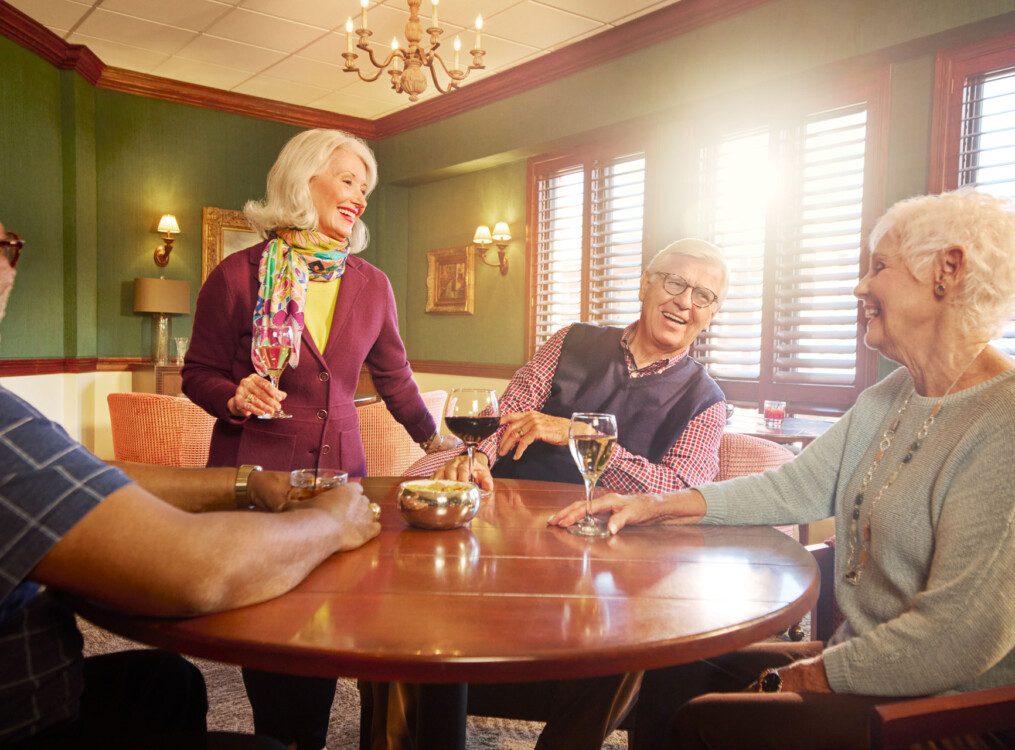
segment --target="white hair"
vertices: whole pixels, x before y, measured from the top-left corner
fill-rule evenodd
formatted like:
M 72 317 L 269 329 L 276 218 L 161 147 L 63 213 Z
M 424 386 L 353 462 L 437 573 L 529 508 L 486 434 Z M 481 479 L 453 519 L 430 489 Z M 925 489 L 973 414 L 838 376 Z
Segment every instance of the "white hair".
M 989 195 L 970 188 L 963 188 L 955 191 L 914 197 L 896 203 L 878 220 L 868 241 L 871 253 L 886 236 L 897 242 L 899 255 L 914 275 L 923 277 L 941 253 L 952 248 L 962 248 L 965 261 L 965 278 L 959 286 L 949 291 L 948 300 L 959 314 L 960 330 L 967 335 L 995 338 L 1015 312 L 1015 205 L 1010 200 Z
M 713 244 L 703 240 L 694 238 L 686 238 L 675 241 L 659 251 L 650 261 L 643 272 L 647 275 L 656 272 L 670 256 L 674 256 L 694 258 L 703 260 L 717 267 L 721 271 L 722 277 L 720 288 L 715 291 L 718 297 L 718 303 L 720 307 L 727 295 L 729 284 L 729 275 L 728 268 L 719 248 Z
M 289 140 L 281 150 L 267 177 L 266 197 L 264 201 L 248 201 L 243 208 L 244 214 L 261 236 L 265 237 L 274 230 L 287 228 L 314 229 L 318 227 L 319 219 L 310 191 L 310 180 L 324 171 L 333 153 L 338 149 L 346 150 L 362 160 L 366 168 L 368 194 L 377 184 L 377 164 L 373 153 L 364 141 L 343 131 L 328 129 L 311 129 L 300 133 Z M 354 225 L 350 241 L 350 253 L 360 253 L 367 245 L 369 237 L 365 224 L 358 220 Z

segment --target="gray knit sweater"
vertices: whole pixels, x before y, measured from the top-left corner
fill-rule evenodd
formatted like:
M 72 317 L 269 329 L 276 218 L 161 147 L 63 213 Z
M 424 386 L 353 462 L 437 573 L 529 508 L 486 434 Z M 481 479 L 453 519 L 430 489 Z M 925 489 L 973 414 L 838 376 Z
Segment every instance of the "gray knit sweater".
M 792 461 L 775 470 L 700 488 L 709 506 L 703 523 L 740 524 L 804 523 L 835 515 L 836 525 L 835 594 L 846 621 L 824 652 L 825 670 L 835 692 L 893 696 L 917 696 L 1015 683 L 1015 451 L 1015 370 L 947 397 L 925 440 L 908 465 L 900 462 L 937 399 L 913 395 L 891 446 L 865 492 L 865 514 L 891 472 L 902 466 L 895 481 L 878 501 L 873 512 L 871 553 L 858 586 L 844 581 L 849 545 L 849 513 L 882 435 L 914 385 L 906 369 L 902 367 L 861 395 L 852 409 Z

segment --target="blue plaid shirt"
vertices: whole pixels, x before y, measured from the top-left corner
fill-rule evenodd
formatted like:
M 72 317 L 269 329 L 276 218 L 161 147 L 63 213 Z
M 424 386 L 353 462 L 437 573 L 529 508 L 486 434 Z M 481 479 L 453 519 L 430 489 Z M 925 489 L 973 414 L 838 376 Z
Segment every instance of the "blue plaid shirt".
M 33 569 L 66 532 L 109 494 L 131 481 L 123 474 L 100 460 L 68 436 L 66 432 L 16 396 L 0 386 L 0 743 L 27 738 L 50 725 L 76 716 L 81 689 L 81 640 L 71 612 L 39 585 L 26 580 Z

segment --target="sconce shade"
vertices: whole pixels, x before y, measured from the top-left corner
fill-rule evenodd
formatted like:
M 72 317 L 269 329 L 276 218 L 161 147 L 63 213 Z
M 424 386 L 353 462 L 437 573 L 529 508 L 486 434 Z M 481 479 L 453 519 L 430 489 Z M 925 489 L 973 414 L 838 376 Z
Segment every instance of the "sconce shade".
M 496 242 L 507 242 L 511 240 L 510 230 L 507 223 L 502 221 L 496 223 L 492 235 L 492 240 Z
M 170 214 L 166 214 L 161 217 L 157 229 L 158 232 L 172 234 L 180 233 L 180 229 L 176 217 Z
M 190 310 L 190 287 L 188 282 L 157 278 L 136 278 L 134 284 L 134 312 L 147 313 L 189 314 Z
M 473 241 L 475 245 L 488 245 L 492 243 L 492 237 L 490 228 L 485 225 L 479 225 L 476 229 Z

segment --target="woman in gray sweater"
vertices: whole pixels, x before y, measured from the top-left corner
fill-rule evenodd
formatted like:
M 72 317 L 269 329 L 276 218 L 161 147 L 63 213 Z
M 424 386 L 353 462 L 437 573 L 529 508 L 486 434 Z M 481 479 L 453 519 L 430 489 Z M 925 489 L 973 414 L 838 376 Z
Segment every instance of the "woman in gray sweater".
M 968 190 L 906 200 L 893 206 L 872 231 L 870 268 L 855 290 L 866 319 L 865 344 L 904 366 L 863 393 L 851 410 L 793 461 L 767 473 L 665 495 L 606 495 L 594 503 L 596 512 L 611 514 L 607 526 L 615 534 L 627 524 L 801 524 L 834 515 L 836 522 L 835 595 L 845 620 L 829 643 L 762 644 L 706 662 L 646 673 L 637 710 L 639 743 L 685 748 L 766 747 L 766 729 L 778 747 L 865 747 L 869 707 L 893 699 L 1015 683 L 1015 460 L 1015 362 L 989 343 L 1015 312 L 1015 214 L 1011 203 Z M 585 510 L 578 503 L 551 517 L 550 523 L 567 527 Z M 760 694 L 721 695 L 747 689 Z

